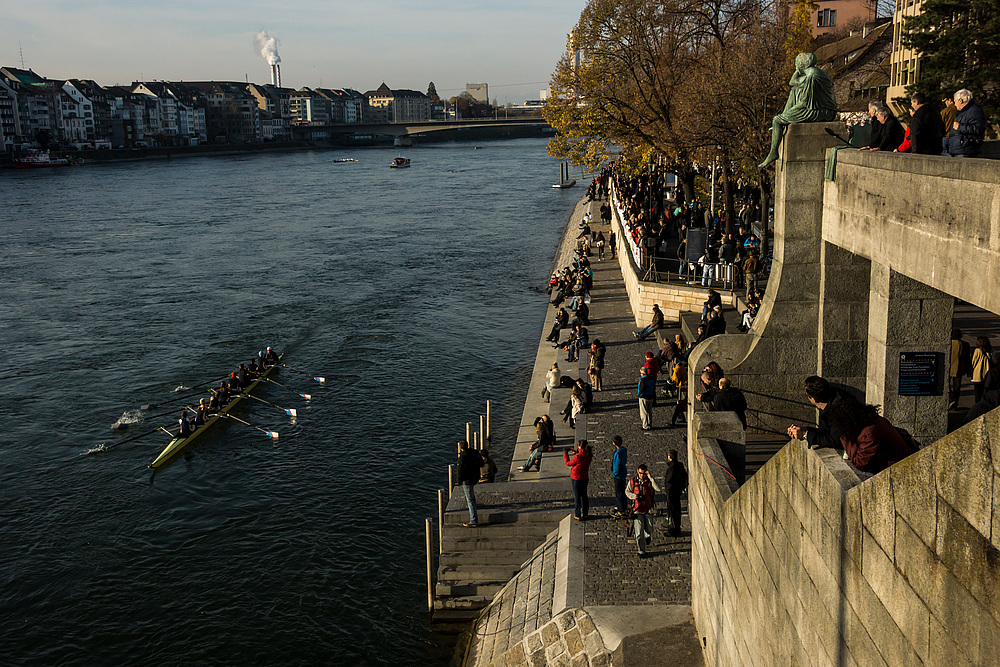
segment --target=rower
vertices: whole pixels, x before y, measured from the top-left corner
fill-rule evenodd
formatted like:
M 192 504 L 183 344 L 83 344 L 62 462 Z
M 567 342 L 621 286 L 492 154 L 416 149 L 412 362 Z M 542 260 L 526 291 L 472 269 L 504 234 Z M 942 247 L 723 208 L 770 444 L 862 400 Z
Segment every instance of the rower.
M 189 420 L 188 410 L 184 409 L 178 421 L 180 428 L 178 435 L 181 438 L 185 438 L 191 435 L 193 429 Z
M 279 363 L 279 355 L 274 351 L 272 347 L 267 347 L 265 358 L 266 362 L 270 365 L 274 365 Z
M 256 360 L 255 360 L 258 372 L 263 372 L 265 369 L 266 362 L 265 358 L 264 351 L 259 351 Z
M 249 375 L 245 366 L 243 363 L 240 363 L 238 368 L 235 374 L 238 384 L 241 389 L 246 388 L 250 383 Z
M 208 399 L 202 397 L 198 406 L 195 411 L 195 426 L 199 427 L 205 423 L 208 420 L 210 412 L 210 407 Z

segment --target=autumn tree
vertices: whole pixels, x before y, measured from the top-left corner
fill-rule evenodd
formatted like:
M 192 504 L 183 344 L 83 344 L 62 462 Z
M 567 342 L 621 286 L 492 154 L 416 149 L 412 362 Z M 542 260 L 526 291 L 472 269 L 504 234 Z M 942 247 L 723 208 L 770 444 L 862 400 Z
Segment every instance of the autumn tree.
M 1000 0 L 926 0 L 919 15 L 907 18 L 904 25 L 902 39 L 905 46 L 918 52 L 921 56 L 919 81 L 905 87 L 908 94 L 919 91 L 936 100 L 951 96 L 960 88 L 971 89 L 993 123 L 1000 121 L 1000 36 Z M 901 100 L 905 108 L 905 97 Z

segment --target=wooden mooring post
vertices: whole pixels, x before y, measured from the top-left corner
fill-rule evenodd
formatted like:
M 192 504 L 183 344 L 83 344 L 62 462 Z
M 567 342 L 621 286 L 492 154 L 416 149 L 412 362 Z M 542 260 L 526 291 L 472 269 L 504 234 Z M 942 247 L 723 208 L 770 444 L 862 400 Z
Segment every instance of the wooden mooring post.
M 485 435 L 487 443 L 491 445 L 492 444 L 491 423 L 491 401 L 487 399 L 486 406 L 486 418 Z
M 437 492 L 438 508 L 438 517 L 439 555 L 443 550 L 443 531 L 446 503 L 447 503 L 444 489 L 439 489 Z
M 427 599 L 428 611 L 432 613 L 434 608 L 433 570 L 432 535 L 432 520 L 428 517 L 425 521 L 426 554 Z
M 448 496 L 450 500 L 455 484 L 454 482 L 455 466 L 453 463 L 448 466 Z

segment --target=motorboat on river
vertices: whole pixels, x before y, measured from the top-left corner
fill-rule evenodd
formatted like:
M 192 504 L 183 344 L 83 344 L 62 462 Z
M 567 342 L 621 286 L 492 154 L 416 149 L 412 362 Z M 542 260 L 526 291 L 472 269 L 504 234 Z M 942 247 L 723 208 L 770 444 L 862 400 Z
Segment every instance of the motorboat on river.
M 393 161 L 389 164 L 390 168 L 406 168 L 410 166 L 410 159 L 401 156 L 393 159 Z
M 52 157 L 48 150 L 29 150 L 13 159 L 13 167 L 19 169 L 61 167 L 70 166 L 76 163 L 67 158 L 62 158 Z

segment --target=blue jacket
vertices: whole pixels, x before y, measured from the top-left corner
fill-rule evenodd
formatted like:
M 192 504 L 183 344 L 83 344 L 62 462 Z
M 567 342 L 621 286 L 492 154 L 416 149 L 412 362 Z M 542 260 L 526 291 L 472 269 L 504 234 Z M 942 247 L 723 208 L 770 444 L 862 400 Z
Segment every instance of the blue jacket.
M 637 388 L 638 398 L 655 398 L 655 384 L 651 375 L 645 375 L 640 378 Z
M 957 130 L 950 128 L 949 141 L 949 154 L 956 156 L 978 156 L 985 135 L 986 123 L 986 116 L 982 107 L 974 101 L 970 101 L 968 105 L 956 115 L 956 121 L 959 126 Z
M 620 447 L 615 450 L 612 461 L 612 476 L 618 479 L 627 479 L 627 449 L 624 447 Z

